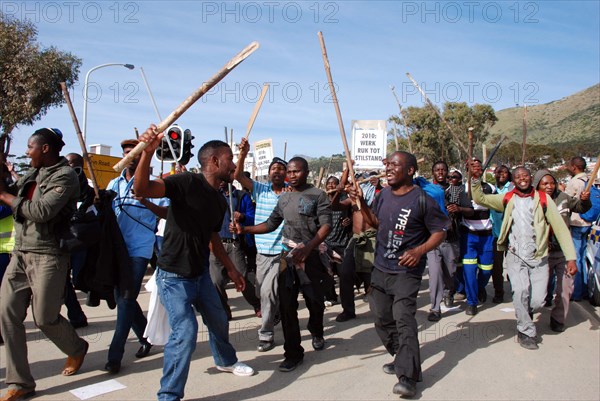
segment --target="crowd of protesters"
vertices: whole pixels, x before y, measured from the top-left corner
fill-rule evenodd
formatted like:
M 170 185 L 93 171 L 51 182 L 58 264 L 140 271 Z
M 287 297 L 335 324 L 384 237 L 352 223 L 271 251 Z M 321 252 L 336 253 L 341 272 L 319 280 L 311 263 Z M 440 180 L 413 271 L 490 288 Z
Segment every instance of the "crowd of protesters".
M 268 168 L 268 183 L 253 180 L 242 170 L 251 145 L 242 138 L 237 167 L 229 144 L 215 140 L 205 143 L 198 152 L 201 173 L 183 172 L 151 181 L 149 164 L 163 136 L 152 124 L 139 139 L 125 139 L 121 144 L 125 156 L 141 141 L 149 145 L 100 195 L 88 185 L 80 155 L 59 156 L 64 143 L 60 129 L 43 128 L 29 138 L 27 152 L 32 169 L 19 179 L 7 163 L 0 185 L 0 320 L 6 355 L 6 392 L 0 400 L 15 401 L 34 395 L 36 383 L 29 369 L 24 322 L 29 305 L 36 325 L 67 357 L 62 375 L 75 375 L 82 366 L 89 344 L 74 331 L 89 324 L 73 289 L 88 291 L 88 305 L 97 305 L 101 298 L 118 312 L 104 370 L 119 374 L 129 332 L 133 330 L 141 346 L 134 356 L 142 359 L 150 354 L 153 344 L 147 330 L 150 325 L 137 300 L 153 252 L 158 254 L 155 277 L 159 302 L 164 308 L 170 334 L 164 348 L 164 363 L 158 400 L 182 400 L 197 339 L 199 313 L 209 332 L 209 343 L 216 369 L 239 376 L 253 376 L 254 369 L 239 360 L 229 338 L 229 321 L 235 318 L 228 304 L 226 283 L 231 280 L 261 321 L 256 351 L 269 352 L 276 346 L 275 326 L 281 323 L 284 355 L 277 370 L 289 373 L 305 360 L 298 313 L 300 292 L 309 313 L 307 328 L 314 351 L 326 349 L 323 322 L 325 306 L 341 302 L 336 322 L 344 324 L 356 318 L 355 299 L 362 285 L 377 334 L 393 361 L 383 364 L 383 371 L 398 378 L 392 392 L 406 398 L 415 397 L 422 375 L 416 317 L 417 299 L 423 276 L 429 274 L 430 322 L 440 322 L 444 312 L 464 301 L 465 314 L 473 316 L 487 300 L 487 282 L 493 280 L 493 303 L 505 303 L 505 293 L 512 293 L 519 344 L 526 349 L 537 350 L 539 341 L 533 317 L 544 305 L 552 307 L 549 324 L 554 332 L 564 332 L 570 301 L 585 298 L 584 245 L 591 224 L 580 216 L 592 207 L 583 157 L 574 157 L 566 165 L 573 177 L 562 192 L 555 173 L 544 169 L 533 174 L 525 167 L 496 166 L 493 185 L 486 182 L 481 160 L 473 158 L 460 168 L 451 168 L 442 159 L 431 166 L 432 182 L 419 177 L 416 156 L 396 150 L 383 161 L 384 183 L 376 172 L 369 173 L 362 184 L 345 169 L 340 177 L 326 177 L 325 191 L 309 183 L 309 164 L 303 157 L 274 158 Z M 157 226 L 162 217 L 165 229 L 157 242 Z M 60 314 L 63 303 L 67 306 L 69 321 Z M 239 190 L 232 185 L 236 179 L 243 189 Z

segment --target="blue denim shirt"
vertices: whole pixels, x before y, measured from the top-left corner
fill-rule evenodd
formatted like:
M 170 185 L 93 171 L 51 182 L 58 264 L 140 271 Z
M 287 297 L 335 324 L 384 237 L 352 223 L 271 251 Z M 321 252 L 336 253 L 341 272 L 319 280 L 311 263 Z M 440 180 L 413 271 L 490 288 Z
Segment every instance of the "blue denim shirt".
M 128 183 L 125 177 L 126 171 L 123 171 L 120 176 L 110 181 L 106 190 L 111 190 L 117 193 L 112 205 L 120 228 L 126 244 L 130 257 L 141 257 L 151 259 L 155 241 L 155 235 L 157 224 L 157 216 L 137 200 L 135 200 L 131 191 L 133 187 L 134 177 Z M 158 199 L 147 199 L 160 206 L 168 206 L 167 199 L 162 198 Z

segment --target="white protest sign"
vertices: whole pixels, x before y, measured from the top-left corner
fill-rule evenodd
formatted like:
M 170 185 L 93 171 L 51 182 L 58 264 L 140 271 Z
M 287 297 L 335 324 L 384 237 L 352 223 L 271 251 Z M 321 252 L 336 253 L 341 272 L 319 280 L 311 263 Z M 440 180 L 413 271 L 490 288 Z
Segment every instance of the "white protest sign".
M 268 175 L 268 168 L 273 158 L 274 153 L 273 148 L 272 139 L 265 139 L 254 143 L 254 151 L 255 163 L 257 171 L 258 176 L 264 175 Z
M 364 169 L 379 169 L 383 168 L 382 160 L 386 157 L 387 124 L 385 120 L 352 120 L 352 139 L 351 154 L 352 158 L 355 162 L 354 167 L 355 170 Z

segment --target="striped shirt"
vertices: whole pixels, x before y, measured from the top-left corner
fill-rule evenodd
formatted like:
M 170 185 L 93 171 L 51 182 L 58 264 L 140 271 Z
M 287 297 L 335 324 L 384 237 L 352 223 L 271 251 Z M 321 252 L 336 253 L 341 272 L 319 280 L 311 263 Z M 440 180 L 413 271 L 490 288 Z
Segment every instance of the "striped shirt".
M 268 219 L 276 205 L 281 194 L 277 195 L 272 189 L 271 183 L 261 183 L 253 180 L 252 196 L 256 202 L 255 221 L 256 225 L 263 223 Z M 269 255 L 274 255 L 279 254 L 282 250 L 282 233 L 283 223 L 275 231 L 265 234 L 255 235 L 255 240 L 258 253 Z

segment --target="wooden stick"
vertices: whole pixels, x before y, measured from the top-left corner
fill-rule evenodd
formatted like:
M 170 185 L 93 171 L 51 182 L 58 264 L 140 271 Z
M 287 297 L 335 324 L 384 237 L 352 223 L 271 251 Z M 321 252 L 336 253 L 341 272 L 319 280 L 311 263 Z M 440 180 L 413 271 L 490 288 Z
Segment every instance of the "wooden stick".
M 176 108 L 173 112 L 158 124 L 156 129 L 159 133 L 164 131 L 173 123 L 190 107 L 228 74 L 238 65 L 259 48 L 259 42 L 252 42 L 236 55 L 214 75 L 205 82 Z M 133 149 L 119 162 L 113 168 L 115 171 L 120 172 L 147 147 L 147 142 L 141 142 Z
M 600 154 L 599 154 L 593 171 L 591 175 L 585 188 L 585 192 L 589 192 L 591 188 L 597 177 L 598 172 L 600 168 Z
M 468 130 L 468 176 L 469 188 L 468 195 L 469 193 L 469 198 L 472 199 L 471 190 L 472 184 L 471 186 L 472 171 L 471 164 L 473 157 L 473 127 L 469 127 Z
M 375 176 L 370 176 L 357 181 L 356 180 L 356 184 L 360 185 L 361 184 L 370 181 L 370 179 L 374 178 L 374 177 L 378 178 L 382 178 L 386 177 L 386 173 L 385 172 Z M 329 194 L 337 191 L 337 189 L 332 189 L 334 190 L 327 190 L 326 193 Z
M 74 110 L 67 87 L 65 81 L 60 83 L 62 90 L 63 94 L 73 122 L 76 134 L 78 138 L 82 152 L 82 156 L 87 165 L 88 172 L 90 176 L 95 194 L 96 199 L 100 199 L 99 193 L 99 189 L 96 178 L 89 155 L 87 151 L 86 145 Z
M 284 149 L 283 160 L 286 160 L 287 146 L 287 141 L 285 141 L 284 144 Z
M 426 95 L 424 91 L 420 87 L 410 74 L 411 73 L 406 73 L 407 77 L 412 81 L 413 85 L 417 88 L 424 98 L 427 103 L 434 111 L 445 125 L 453 137 L 456 143 L 461 147 L 464 152 L 468 153 L 467 149 L 459 138 L 452 129 L 450 125 L 443 117 L 441 113 L 433 104 Z
M 137 128 L 138 127 L 134 127 L 134 131 L 136 139 L 139 139 L 139 132 Z
M 412 155 L 413 151 L 410 136 L 406 122 L 404 117 L 402 113 L 402 107 L 400 103 L 399 99 L 395 91 L 395 87 L 394 86 L 390 86 L 392 92 L 396 100 L 397 104 L 399 108 L 399 117 L 402 119 L 405 130 L 407 141 L 408 141 L 409 151 Z M 398 149 L 397 138 L 396 140 L 396 151 L 400 150 Z
M 526 154 L 527 132 L 527 106 L 526 104 L 524 108 L 523 123 L 523 133 L 522 154 L 522 164 L 524 167 L 525 163 Z
M 324 172 L 324 166 L 320 167 L 318 178 L 316 182 L 316 186 L 317 188 L 321 188 L 321 184 Z
M 260 109 L 264 99 L 267 93 L 269 88 L 269 84 L 265 83 L 263 86 L 260 96 L 256 104 L 255 105 L 253 112 L 248 123 L 247 130 L 245 136 L 246 139 L 248 139 L 251 130 L 253 126 L 258 113 Z
M 322 32 L 319 30 L 318 35 L 320 43 L 324 65 L 335 110 L 338 122 L 341 137 L 344 148 L 345 154 L 350 176 L 354 177 L 354 171 L 350 151 L 348 145 L 343 122 L 335 89 L 331 72 L 325 44 Z M 359 201 L 356 205 L 360 211 L 361 208 Z

